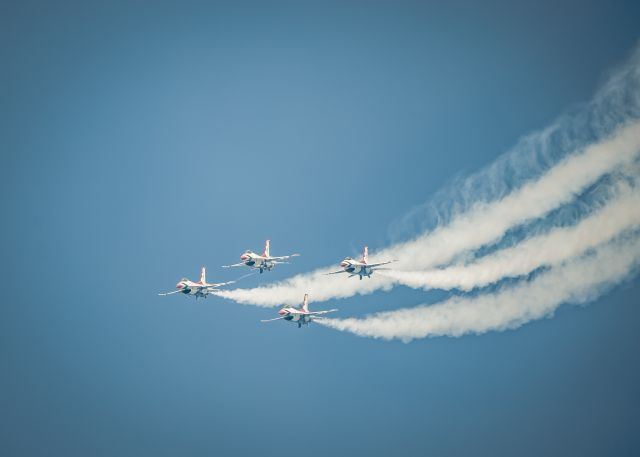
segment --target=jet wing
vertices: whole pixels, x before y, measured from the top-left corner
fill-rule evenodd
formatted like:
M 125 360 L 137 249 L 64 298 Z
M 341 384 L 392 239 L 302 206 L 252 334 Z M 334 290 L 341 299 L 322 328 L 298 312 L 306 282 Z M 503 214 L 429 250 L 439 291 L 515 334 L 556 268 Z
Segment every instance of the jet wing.
M 365 265 L 368 266 L 366 267 L 372 268 L 383 265 L 389 264 L 395 262 L 396 262 L 396 260 L 393 260 L 389 261 L 376 263 L 370 264 Z
M 330 275 L 343 273 L 347 273 L 347 271 L 345 270 L 342 270 L 333 272 L 327 273 L 324 274 L 326 275 Z
M 164 296 L 171 295 L 176 293 L 180 293 L 183 291 L 181 290 L 177 290 L 173 291 L 164 293 L 158 293 L 159 296 Z
M 261 322 L 268 322 L 284 319 L 284 315 L 283 317 L 274 318 L 274 319 L 261 320 Z
M 338 311 L 338 309 L 333 309 L 329 310 L 319 311 L 306 313 L 304 314 L 312 315 L 316 316 L 330 313 Z
M 287 260 L 293 257 L 297 257 L 301 255 L 297 253 L 285 256 L 267 257 L 263 260 L 270 261 Z
M 245 263 L 243 262 L 239 263 L 230 265 L 223 265 L 222 268 L 229 268 L 236 267 L 245 266 Z
M 207 284 L 206 287 L 209 288 L 216 288 L 235 283 L 237 281 L 233 280 L 231 281 L 221 283 L 217 283 Z

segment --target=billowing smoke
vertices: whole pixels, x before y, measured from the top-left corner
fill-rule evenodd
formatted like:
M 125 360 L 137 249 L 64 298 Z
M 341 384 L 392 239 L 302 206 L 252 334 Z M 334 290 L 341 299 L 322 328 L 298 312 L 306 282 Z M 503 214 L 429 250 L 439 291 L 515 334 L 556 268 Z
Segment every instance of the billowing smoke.
M 617 198 L 612 199 L 602 208 L 572 226 L 553 228 L 547 233 L 533 236 L 507 248 L 501 249 L 467 264 L 461 265 L 452 265 L 445 268 L 422 271 L 408 271 L 392 270 L 379 273 L 399 283 L 414 288 L 458 289 L 468 291 L 475 288 L 484 287 L 504 279 L 527 275 L 539 268 L 551 266 L 561 263 L 609 241 L 625 232 L 640 227 L 640 189 L 634 188 L 624 185 Z
M 485 204 L 479 203 L 472 209 L 454 218 L 450 223 L 421 236 L 415 240 L 390 247 L 378 253 L 375 258 L 386 259 L 401 259 L 393 266 L 399 273 L 392 277 L 379 275 L 367 281 L 356 281 L 325 275 L 337 267 L 329 267 L 305 274 L 301 274 L 280 282 L 252 289 L 238 289 L 220 292 L 220 296 L 242 303 L 269 306 L 298 303 L 303 295 L 308 292 L 312 293 L 315 301 L 349 297 L 355 294 L 368 294 L 380 289 L 390 289 L 396 281 L 400 281 L 403 269 L 412 271 L 430 268 L 450 261 L 459 255 L 492 242 L 499 241 L 509 229 L 545 215 L 552 210 L 571 201 L 579 193 L 605 175 L 630 166 L 640 153 L 640 121 L 621 128 L 612 137 L 588 147 L 583 151 L 568 157 L 553 167 L 538 179 L 526 184 L 500 200 Z M 403 284 L 412 286 L 414 282 L 408 279 Z
M 540 268 L 550 268 L 554 271 L 562 264 L 632 229 L 638 224 L 637 163 L 640 153 L 640 49 L 616 71 L 591 102 L 560 118 L 546 129 L 523 138 L 515 148 L 478 173 L 456 181 L 423 207 L 416 209 L 402 222 L 402 226 L 419 228 L 421 234 L 409 241 L 397 243 L 370 256 L 370 261 L 399 259 L 391 271 L 376 273 L 370 280 L 358 281 L 341 276 L 326 276 L 334 267 L 325 268 L 257 288 L 222 291 L 219 295 L 241 303 L 268 306 L 298 303 L 305 292 L 311 293 L 315 301 L 349 297 L 358 294 L 368 294 L 380 289 L 389 290 L 397 283 L 419 288 L 430 287 L 470 289 L 498 282 L 504 278 L 526 275 Z M 578 203 L 579 197 L 600 181 L 613 176 L 626 176 L 630 182 L 619 181 L 617 192 L 585 218 L 573 220 L 574 226 L 554 226 L 549 215 Z M 509 246 L 508 234 L 518 228 L 525 233 L 515 244 Z M 484 256 L 478 251 L 493 246 L 494 250 Z M 532 224 L 537 224 L 536 232 L 527 233 Z
M 554 166 L 536 180 L 528 182 L 499 200 L 488 203 L 477 203 L 469 210 L 454 217 L 450 223 L 424 235 L 413 241 L 389 248 L 382 253 L 404 259 L 398 268 L 408 267 L 422 269 L 449 262 L 456 256 L 471 250 L 500 240 L 508 230 L 532 220 L 543 217 L 556 208 L 569 203 L 578 195 L 604 175 L 614 172 L 633 163 L 640 153 L 640 122 L 634 122 L 616 131 L 614 135 L 601 142 L 591 145 L 579 153 L 571 155 Z
M 305 293 L 310 293 L 315 303 L 336 298 L 344 298 L 352 296 L 357 293 L 362 294 L 371 293 L 380 289 L 390 290 L 394 286 L 394 281 L 379 275 L 374 275 L 371 280 L 363 281 L 357 281 L 344 277 L 326 276 L 327 272 L 334 271 L 338 268 L 334 266 L 314 271 L 310 273 L 300 274 L 286 280 L 269 285 L 251 289 L 238 289 L 216 292 L 217 295 L 242 303 L 268 307 L 283 305 L 292 305 L 300 303 Z
M 398 339 L 407 342 L 413 339 L 440 336 L 458 336 L 518 328 L 527 322 L 549 316 L 563 303 L 583 303 L 593 300 L 614 285 L 619 283 L 635 273 L 640 262 L 640 238 L 636 232 L 599 247 L 594 251 L 553 267 L 530 280 L 510 286 L 505 286 L 494 292 L 483 294 L 476 297 L 453 297 L 441 303 L 380 313 L 361 319 L 327 319 L 319 322 L 330 327 L 364 336 L 387 339 Z
M 640 151 L 640 49 L 608 81 L 591 102 L 570 115 L 563 116 L 548 128 L 523 138 L 514 149 L 483 170 L 454 184 L 426 206 L 431 209 L 414 210 L 409 218 L 434 219 L 436 225 L 410 241 L 398 243 L 371 256 L 373 260 L 400 259 L 393 267 L 396 273 L 393 277 L 376 274 L 371 280 L 363 281 L 324 275 L 336 267 L 330 267 L 299 275 L 280 282 L 252 289 L 238 289 L 221 292 L 221 296 L 241 303 L 268 306 L 298 303 L 305 292 L 312 292 L 315 301 L 349 297 L 358 294 L 368 294 L 381 289 L 390 290 L 398 280 L 407 286 L 430 287 L 428 282 L 410 280 L 411 273 L 402 276 L 402 272 L 420 272 L 455 261 L 481 247 L 498 242 L 511 230 L 536 220 L 543 220 L 551 212 L 563 206 L 574 204 L 578 196 L 603 177 L 628 167 L 637 159 Z M 531 264 L 526 268 L 533 269 L 554 261 L 542 259 L 538 265 Z

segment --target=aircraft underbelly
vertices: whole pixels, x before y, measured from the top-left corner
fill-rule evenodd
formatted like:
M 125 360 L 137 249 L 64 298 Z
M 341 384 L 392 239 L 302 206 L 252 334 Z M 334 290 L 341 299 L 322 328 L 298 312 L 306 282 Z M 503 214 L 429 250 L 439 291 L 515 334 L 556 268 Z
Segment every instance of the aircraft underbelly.
M 253 259 L 251 262 L 251 264 L 247 263 L 247 265 L 252 266 L 255 268 L 267 267 L 269 263 L 264 260 L 260 259 Z

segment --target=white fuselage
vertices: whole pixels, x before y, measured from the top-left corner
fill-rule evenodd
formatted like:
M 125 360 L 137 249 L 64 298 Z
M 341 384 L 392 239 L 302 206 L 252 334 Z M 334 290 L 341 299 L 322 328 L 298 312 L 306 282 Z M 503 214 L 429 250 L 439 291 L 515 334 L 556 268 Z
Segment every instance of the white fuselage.
M 176 289 L 180 290 L 183 294 L 196 296 L 196 298 L 201 297 L 205 297 L 212 291 L 210 286 L 207 283 L 203 284 L 198 282 L 194 282 L 189 280 L 182 280 L 176 284 Z
M 313 320 L 315 316 L 298 309 L 291 307 L 287 307 L 281 309 L 278 314 L 285 320 L 298 323 L 298 327 L 303 324 L 307 324 Z
M 369 277 L 372 273 L 373 269 L 366 264 L 361 262 L 357 261 L 346 259 L 339 264 L 344 270 L 352 275 L 359 275 L 360 277 L 365 276 Z
M 264 270 L 271 270 L 275 264 L 266 257 L 257 254 L 252 252 L 246 252 L 240 256 L 240 260 L 246 265 L 252 268 L 258 269 L 262 272 Z
M 280 320 L 284 320 L 297 323 L 298 328 L 311 322 L 317 319 L 323 319 L 323 315 L 337 311 L 336 309 L 317 311 L 310 312 L 308 305 L 308 294 L 305 294 L 303 302 L 300 307 L 288 306 L 284 306 L 278 311 L 279 317 L 272 319 L 263 320 L 262 322 L 268 322 Z

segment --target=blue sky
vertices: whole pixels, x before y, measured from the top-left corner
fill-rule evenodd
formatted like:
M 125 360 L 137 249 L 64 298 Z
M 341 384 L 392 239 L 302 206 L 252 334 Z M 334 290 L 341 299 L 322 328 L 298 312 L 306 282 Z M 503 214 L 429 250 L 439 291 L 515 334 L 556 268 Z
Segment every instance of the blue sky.
M 0 17 L 0 114 L 3 315 L 0 321 L 0 450 L 7 455 L 341 455 L 359 453 L 371 455 L 537 455 L 541 454 L 630 455 L 638 453 L 638 298 L 640 283 L 632 280 L 586 307 L 562 307 L 554 318 L 533 322 L 515 331 L 400 343 L 366 339 L 324 328 L 259 323 L 276 312 L 214 298 L 197 302 L 180 297 L 157 297 L 184 275 L 195 279 L 202 264 L 213 282 L 232 279 L 241 273 L 216 268 L 235 261 L 244 249 L 260 250 L 266 237 L 272 240 L 272 254 L 303 253 L 294 263 L 243 281 L 249 287 L 334 263 L 358 252 L 364 242 L 376 250 L 398 239 L 398 221 L 453 178 L 491 163 L 523 136 L 590 99 L 611 68 L 623 61 L 637 43 L 640 7 L 632 2 L 490 2 L 480 8 L 472 2 L 213 3 L 79 2 L 6 4 Z M 445 293 L 401 289 L 312 306 L 337 308 L 346 316 L 440 300 Z

